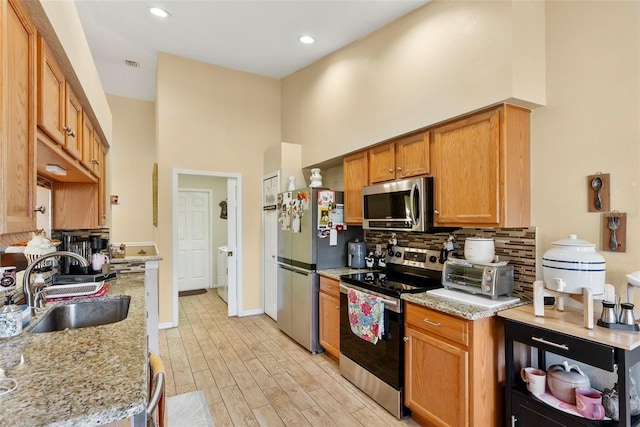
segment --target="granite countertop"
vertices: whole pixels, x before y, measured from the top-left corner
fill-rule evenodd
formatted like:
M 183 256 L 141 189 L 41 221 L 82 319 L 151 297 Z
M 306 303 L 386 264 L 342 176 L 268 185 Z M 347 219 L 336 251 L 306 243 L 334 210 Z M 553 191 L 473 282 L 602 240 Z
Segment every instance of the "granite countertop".
M 433 295 L 423 292 L 415 294 L 403 294 L 401 298 L 408 301 L 436 310 L 469 320 L 474 320 L 494 316 L 497 312 L 522 305 L 527 304 L 527 301 L 520 301 L 497 308 L 487 308 L 475 305 L 467 304 L 438 296 Z M 352 269 L 348 267 L 318 270 L 319 275 L 339 280 L 341 275 L 365 272 L 370 272 L 370 269 Z
M 15 426 L 60 426 L 97 425 L 131 417 L 146 410 L 147 397 L 147 349 L 144 275 L 129 275 L 110 282 L 108 296 L 92 299 L 98 301 L 120 295 L 129 295 L 131 299 L 127 318 L 119 322 L 106 325 L 55 332 L 32 334 L 28 332 L 46 312 L 38 315 L 21 335 L 8 339 L 0 339 L 0 367 L 7 377 L 16 379 L 19 383 L 17 390 L 0 397 L 0 418 L 8 421 Z M 68 301 L 47 304 L 47 311 L 58 305 L 78 301 Z
M 152 255 L 146 256 L 137 255 L 133 256 L 127 256 L 120 258 L 111 258 L 110 261 L 111 264 L 135 263 L 143 263 L 149 261 L 159 261 L 163 259 L 161 255 Z
M 527 302 L 522 300 L 496 308 L 488 308 L 456 301 L 422 292 L 414 294 L 403 294 L 401 298 L 408 301 L 436 310 L 459 317 L 469 320 L 475 320 L 493 316 L 500 311 L 527 304 Z
M 355 269 L 348 267 L 342 267 L 340 268 L 326 269 L 318 270 L 317 272 L 319 275 L 334 279 L 339 280 L 341 275 L 345 275 L 350 274 L 371 272 L 373 270 L 367 269 Z

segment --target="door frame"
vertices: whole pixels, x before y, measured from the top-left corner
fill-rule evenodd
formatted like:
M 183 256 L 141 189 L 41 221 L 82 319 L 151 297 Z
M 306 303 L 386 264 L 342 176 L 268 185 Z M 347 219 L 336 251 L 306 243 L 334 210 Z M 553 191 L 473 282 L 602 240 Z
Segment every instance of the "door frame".
M 235 283 L 229 283 L 228 294 L 228 298 L 230 302 L 228 305 L 228 316 L 235 316 L 243 311 L 242 307 L 243 295 L 243 249 L 242 220 L 243 216 L 242 181 L 242 174 L 235 173 L 194 170 L 173 168 L 172 171 L 172 284 L 173 306 L 173 325 L 178 327 L 179 311 L 179 307 L 177 279 L 177 246 L 175 243 L 177 240 L 177 201 L 180 175 L 190 175 L 214 177 L 236 180 L 236 208 L 233 213 L 231 208 L 227 210 L 231 215 L 235 213 L 236 217 L 235 225 L 236 243 L 236 247 L 233 248 L 236 259 L 236 279 Z M 232 298 L 234 299 L 233 304 L 230 303 Z
M 208 201 L 208 206 L 209 216 L 207 219 L 209 223 L 208 227 L 209 231 L 208 234 L 209 258 L 210 258 L 209 267 L 207 289 L 212 288 L 212 284 L 214 283 L 213 268 L 213 263 L 211 259 L 213 255 L 213 223 L 212 219 L 213 211 L 213 190 L 205 188 L 194 188 L 186 187 L 182 188 L 178 187 L 178 194 L 181 192 L 196 192 L 207 193 Z M 176 231 L 176 237 L 174 242 L 177 242 L 177 228 Z M 176 214 L 177 212 L 177 204 L 176 206 Z M 176 228 L 177 226 L 177 220 L 176 222 Z
M 261 221 L 262 225 L 262 244 L 261 253 L 263 266 L 262 267 L 262 277 L 263 309 L 266 314 L 266 276 L 265 271 L 266 265 L 266 261 L 265 257 L 266 253 L 265 234 L 265 212 L 263 209 Z M 280 170 L 272 172 L 263 175 L 262 180 L 263 183 L 262 188 L 262 207 L 264 207 L 264 181 L 268 179 L 277 178 L 278 188 L 276 194 L 276 198 L 280 190 Z M 276 255 L 277 253 L 277 244 L 276 246 Z M 276 293 L 277 291 L 277 282 L 276 284 Z M 277 294 L 276 299 L 277 301 Z M 277 313 L 277 306 L 276 311 Z

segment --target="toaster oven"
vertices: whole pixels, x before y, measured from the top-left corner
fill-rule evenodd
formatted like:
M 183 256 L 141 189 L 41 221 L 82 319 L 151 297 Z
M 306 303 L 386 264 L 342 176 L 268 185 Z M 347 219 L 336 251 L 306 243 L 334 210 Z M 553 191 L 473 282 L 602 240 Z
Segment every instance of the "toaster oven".
M 514 270 L 513 266 L 503 262 L 488 264 L 476 264 L 463 260 L 453 260 L 451 259 L 446 261 L 443 269 L 442 280 L 442 285 L 447 289 L 459 289 L 474 294 L 484 295 L 495 299 L 499 296 L 505 295 L 510 296 L 513 291 L 514 283 Z

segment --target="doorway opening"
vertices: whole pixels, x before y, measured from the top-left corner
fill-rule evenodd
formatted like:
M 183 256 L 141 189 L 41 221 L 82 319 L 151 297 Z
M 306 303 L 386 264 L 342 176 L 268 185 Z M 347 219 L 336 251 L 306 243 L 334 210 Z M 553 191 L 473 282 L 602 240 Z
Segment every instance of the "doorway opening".
M 242 233 L 238 218 L 242 217 L 241 174 L 174 169 L 172 176 L 173 219 L 172 230 L 172 268 L 173 324 L 178 326 L 178 293 L 182 290 L 216 286 L 223 271 L 218 271 L 219 257 L 219 247 L 223 246 L 227 249 L 226 267 L 224 272 L 229 316 L 237 316 L 239 301 L 242 301 Z

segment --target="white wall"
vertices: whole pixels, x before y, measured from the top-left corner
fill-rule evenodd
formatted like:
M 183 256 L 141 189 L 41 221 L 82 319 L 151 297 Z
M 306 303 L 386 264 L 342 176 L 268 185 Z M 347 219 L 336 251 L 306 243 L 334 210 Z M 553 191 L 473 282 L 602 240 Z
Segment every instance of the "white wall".
M 108 160 L 110 188 L 109 194 L 119 195 L 119 205 L 109 205 L 111 213 L 111 241 L 116 242 L 156 242 L 156 231 L 153 225 L 152 194 L 152 173 L 155 160 L 155 103 L 110 95 L 106 96 L 113 115 L 113 141 Z
M 303 166 L 307 167 L 392 137 L 506 100 L 519 100 L 522 105 L 541 104 L 545 103 L 544 80 L 544 2 L 470 1 L 435 1 L 343 49 L 283 79 L 282 91 L 283 119 L 282 134 L 285 141 L 303 145 Z
M 280 81 L 273 79 L 228 69 L 162 53 L 158 60 L 158 72 L 156 104 L 157 144 L 159 180 L 158 244 L 164 258 L 160 280 L 160 322 L 172 321 L 172 213 L 171 182 L 173 169 L 233 173 L 242 174 L 243 217 L 238 219 L 242 226 L 244 266 L 240 266 L 243 273 L 243 300 L 238 302 L 240 310 L 253 310 L 262 308 L 261 270 L 261 200 L 264 150 L 280 142 Z

